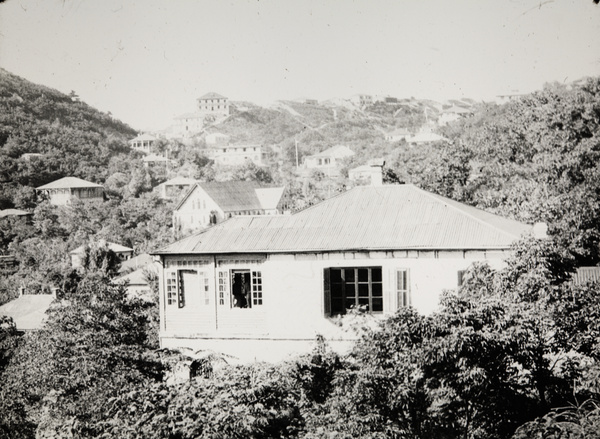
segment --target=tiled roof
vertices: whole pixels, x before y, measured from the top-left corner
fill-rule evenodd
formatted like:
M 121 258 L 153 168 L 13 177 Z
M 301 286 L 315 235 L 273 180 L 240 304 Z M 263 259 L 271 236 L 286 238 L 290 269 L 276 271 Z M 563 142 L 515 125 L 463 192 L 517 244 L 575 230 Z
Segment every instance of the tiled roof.
M 54 295 L 44 294 L 38 295 L 22 295 L 15 299 L 1 306 L 0 307 L 0 315 L 10 316 L 15 323 L 18 330 L 31 330 L 40 329 L 46 317 L 46 312 L 54 299 Z
M 280 253 L 367 250 L 412 250 L 425 249 L 432 250 L 455 249 L 461 250 L 506 249 L 523 234 L 531 231 L 531 226 L 498 216 L 428 192 L 411 185 L 390 185 L 377 187 L 369 186 L 358 187 L 292 215 L 286 216 L 247 216 L 235 217 L 225 222 L 160 249 L 156 254 L 217 253 Z
M 89 188 L 102 187 L 102 185 L 90 182 L 74 177 L 65 177 L 60 179 L 39 187 L 36 189 L 40 190 L 55 189 L 80 188 Z
M 216 99 L 227 99 L 226 97 L 214 92 L 210 92 L 198 98 L 199 100 Z
M 589 267 L 579 267 L 576 272 L 572 276 L 572 280 L 575 285 L 583 285 L 590 281 L 600 281 L 600 266 L 593 266 Z
M 265 199 L 272 198 L 272 193 L 262 194 L 260 199 L 256 189 L 266 189 L 260 183 L 245 181 L 228 181 L 226 182 L 218 182 L 198 183 L 190 189 L 184 197 L 178 204 L 174 210 L 178 210 L 195 190 L 199 187 L 205 191 L 221 209 L 225 212 L 246 211 L 268 209 L 262 205 L 261 199 Z

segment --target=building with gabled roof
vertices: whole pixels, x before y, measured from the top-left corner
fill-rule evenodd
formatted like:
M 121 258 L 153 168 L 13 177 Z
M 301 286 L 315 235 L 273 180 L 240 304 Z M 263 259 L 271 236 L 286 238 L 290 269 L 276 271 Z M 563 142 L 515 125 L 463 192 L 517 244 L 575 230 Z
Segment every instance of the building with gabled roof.
M 11 317 L 16 325 L 17 330 L 22 331 L 31 331 L 41 329 L 47 317 L 46 313 L 50 307 L 52 303 L 56 298 L 53 294 L 21 294 L 20 296 L 0 306 L 0 315 Z
M 104 190 L 102 185 L 83 180 L 75 177 L 65 177 L 60 179 L 39 187 L 35 189 L 47 195 L 51 204 L 58 205 L 67 205 L 71 203 L 74 198 L 84 201 L 98 201 L 104 199 Z
M 125 261 L 133 257 L 133 248 L 128 247 L 118 244 L 102 240 L 97 243 L 101 246 L 105 246 L 112 251 L 113 251 L 120 261 Z M 86 245 L 82 245 L 69 252 L 72 268 L 77 268 L 82 267 L 83 263 L 83 258 L 86 252 Z
M 175 208 L 173 215 L 173 222 L 176 236 L 180 236 L 221 222 L 234 216 L 243 215 L 275 215 L 283 212 L 284 187 L 267 187 L 257 182 L 245 181 L 228 181 L 226 182 L 214 182 L 196 183 L 185 195 Z
M 158 192 L 159 196 L 164 199 L 169 199 L 177 197 L 181 195 L 183 191 L 187 191 L 193 185 L 197 183 L 196 179 L 186 177 L 178 176 L 167 181 L 162 183 L 155 188 L 155 191 Z
M 304 157 L 303 164 L 305 169 L 315 169 L 323 171 L 326 175 L 333 176 L 339 175 L 340 169 L 344 159 L 354 156 L 356 154 L 350 148 L 344 145 L 337 145 L 316 154 Z
M 472 263 L 486 261 L 491 267 L 500 268 L 511 251 L 511 245 L 523 235 L 532 232 L 532 227 L 428 192 L 411 185 L 359 186 L 297 213 L 285 216 L 237 216 L 165 247 L 155 252 L 160 258 L 160 340 L 163 347 L 187 347 L 195 349 L 213 349 L 245 359 L 277 360 L 289 353 L 307 351 L 317 336 L 323 336 L 334 349 L 344 350 L 354 341 L 354 336 L 343 331 L 335 321 L 351 308 L 362 307 L 375 316 L 391 315 L 401 306 L 414 306 L 419 312 L 428 313 L 436 309 L 441 291 L 458 287 L 464 272 Z
M 197 99 L 197 107 L 199 112 L 206 113 L 211 113 L 218 114 L 229 115 L 229 99 L 226 97 L 214 92 L 210 92 L 202 96 Z

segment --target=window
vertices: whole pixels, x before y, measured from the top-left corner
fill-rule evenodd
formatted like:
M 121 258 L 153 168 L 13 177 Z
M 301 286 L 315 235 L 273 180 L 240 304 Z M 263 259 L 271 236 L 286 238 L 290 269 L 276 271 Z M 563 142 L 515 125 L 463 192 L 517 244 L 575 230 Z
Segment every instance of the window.
M 226 305 L 228 301 L 231 308 L 251 308 L 263 305 L 263 292 L 262 275 L 260 271 L 247 269 L 235 269 L 231 270 L 219 270 L 218 275 L 218 297 L 219 305 Z
M 177 305 L 178 309 L 186 306 L 186 296 L 190 294 L 199 294 L 203 304 L 209 305 L 210 301 L 210 282 L 209 277 L 206 272 L 193 269 L 181 269 L 168 272 L 166 278 L 166 299 L 167 305 Z
M 408 269 L 398 269 L 396 272 L 396 283 L 397 303 L 397 307 L 407 307 L 411 305 L 411 302 L 409 286 L 409 273 Z
M 375 313 L 383 312 L 383 296 L 382 273 L 381 267 L 354 267 L 350 268 L 334 268 L 326 269 L 325 276 L 325 313 L 329 315 L 345 314 L 347 310 L 359 306 L 365 306 L 368 311 Z

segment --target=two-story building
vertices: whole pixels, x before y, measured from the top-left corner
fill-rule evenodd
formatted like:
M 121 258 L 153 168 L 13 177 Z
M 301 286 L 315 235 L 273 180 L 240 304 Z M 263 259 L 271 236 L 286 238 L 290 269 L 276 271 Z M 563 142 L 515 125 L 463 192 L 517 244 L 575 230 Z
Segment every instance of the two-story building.
M 228 98 L 217 93 L 211 92 L 202 96 L 197 99 L 197 108 L 199 112 L 207 114 L 210 113 L 226 115 L 229 115 L 229 110 L 230 106 Z
M 317 336 L 324 337 L 332 348 L 342 351 L 352 344 L 356 336 L 339 326 L 339 318 L 353 308 L 362 307 L 374 316 L 389 316 L 400 307 L 411 306 L 423 314 L 436 310 L 442 291 L 456 288 L 462 281 L 464 271 L 475 262 L 487 262 L 492 268 L 500 268 L 511 251 L 511 245 L 523 235 L 531 232 L 534 227 L 489 213 L 420 189 L 412 185 L 385 186 L 359 186 L 292 215 L 282 216 L 238 216 L 167 246 L 155 252 L 160 258 L 160 342 L 162 347 L 208 349 L 236 356 L 243 360 L 278 360 L 289 354 L 308 351 Z
M 249 160 L 259 166 L 263 166 L 263 155 L 262 146 L 258 144 L 250 144 L 228 145 L 216 145 L 208 146 L 206 150 L 207 157 L 211 159 L 216 163 L 222 165 L 236 166 L 246 164 Z
M 157 139 L 157 138 L 149 134 L 141 134 L 136 137 L 128 142 L 131 148 L 138 151 L 148 154 L 150 154 L 153 146 Z
M 193 231 L 200 230 L 219 223 L 234 216 L 245 215 L 276 215 L 284 212 L 284 187 L 267 187 L 256 182 L 240 181 L 228 181 L 226 182 L 219 182 L 197 183 L 191 188 L 177 205 L 173 214 L 173 223 L 176 236 L 186 235 Z

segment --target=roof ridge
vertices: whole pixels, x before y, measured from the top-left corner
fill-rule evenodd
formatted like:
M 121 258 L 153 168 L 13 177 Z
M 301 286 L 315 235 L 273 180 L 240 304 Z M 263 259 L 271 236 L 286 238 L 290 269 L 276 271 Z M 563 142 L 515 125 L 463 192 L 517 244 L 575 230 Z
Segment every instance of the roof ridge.
M 418 187 L 414 184 L 410 184 L 413 188 L 425 194 L 430 198 L 436 199 L 439 203 L 444 201 L 439 199 L 441 198 L 456 203 L 460 203 L 473 209 L 476 209 L 484 213 L 489 215 L 493 215 L 497 216 L 503 220 L 511 220 L 508 218 L 502 217 L 496 214 L 491 213 L 477 207 L 466 204 L 441 195 L 430 192 Z M 461 209 L 457 206 L 452 203 L 444 203 L 454 210 L 459 212 L 467 216 L 481 224 L 487 227 L 490 227 L 508 236 L 515 236 L 508 232 L 489 222 L 477 217 L 471 213 Z

